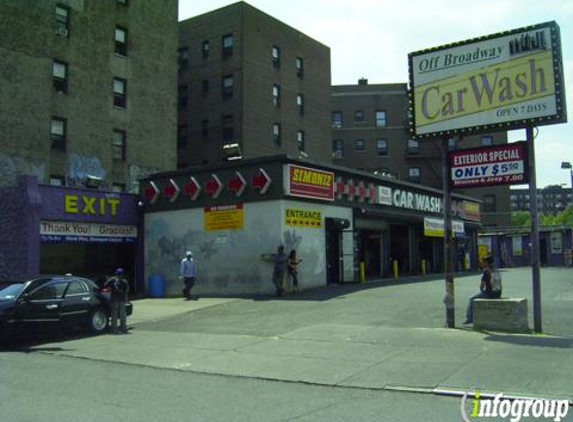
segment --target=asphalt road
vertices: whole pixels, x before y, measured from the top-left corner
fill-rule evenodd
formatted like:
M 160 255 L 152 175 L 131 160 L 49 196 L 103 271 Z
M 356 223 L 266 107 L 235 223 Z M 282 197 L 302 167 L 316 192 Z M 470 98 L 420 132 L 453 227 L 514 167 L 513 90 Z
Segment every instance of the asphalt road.
M 234 301 L 156 322 L 137 325 L 139 329 L 161 331 L 256 335 L 265 337 L 280 335 L 313 324 L 325 323 L 374 326 L 430 328 L 443 327 L 445 323 L 445 312 L 443 304 L 444 280 L 416 281 L 388 281 L 358 285 L 335 285 L 298 294 L 291 294 L 282 298 L 262 297 L 246 300 Z M 542 269 L 542 305 L 543 329 L 545 333 L 562 336 L 573 336 L 573 269 L 550 269 Z M 530 326 L 533 326 L 531 270 L 522 268 L 502 272 L 505 297 L 527 297 L 530 310 Z M 455 279 L 456 307 L 456 325 L 461 328 L 465 318 L 467 300 L 478 291 L 480 276 L 476 274 Z
M 326 387 L 242 378 L 215 376 L 47 355 L 37 353 L 25 354 L 9 352 L 0 354 L 0 402 L 1 410 L 0 419 L 4 422 L 158 422 L 184 421 L 189 422 L 275 422 L 282 421 L 313 422 L 436 422 L 461 421 L 459 398 L 443 397 L 420 394 Z

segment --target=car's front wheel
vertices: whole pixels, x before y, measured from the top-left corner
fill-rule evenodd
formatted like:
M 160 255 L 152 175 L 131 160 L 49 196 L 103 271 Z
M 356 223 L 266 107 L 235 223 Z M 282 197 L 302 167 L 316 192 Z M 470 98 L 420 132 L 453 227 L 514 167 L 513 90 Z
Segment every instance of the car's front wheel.
M 88 324 L 90 329 L 93 333 L 98 334 L 105 332 L 108 326 L 109 314 L 105 309 L 101 308 L 96 308 L 90 312 Z

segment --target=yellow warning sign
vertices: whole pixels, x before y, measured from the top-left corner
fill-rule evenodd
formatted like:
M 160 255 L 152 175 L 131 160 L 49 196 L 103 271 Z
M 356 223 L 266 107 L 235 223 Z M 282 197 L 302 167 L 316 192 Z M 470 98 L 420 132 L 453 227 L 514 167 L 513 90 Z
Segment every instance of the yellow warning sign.
M 244 228 L 244 212 L 242 204 L 237 204 L 233 205 L 221 206 L 204 207 L 204 231 L 225 230 L 236 230 Z
M 300 209 L 290 208 L 285 208 L 285 222 L 287 226 L 291 226 L 313 228 L 322 228 L 322 212 L 318 210 Z

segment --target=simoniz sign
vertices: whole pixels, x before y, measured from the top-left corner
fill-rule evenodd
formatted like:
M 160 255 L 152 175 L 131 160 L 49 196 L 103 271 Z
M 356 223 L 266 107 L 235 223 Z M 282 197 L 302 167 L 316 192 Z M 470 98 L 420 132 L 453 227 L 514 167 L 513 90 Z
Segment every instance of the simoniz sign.
M 510 184 L 523 184 L 528 183 L 527 170 L 527 142 L 517 142 L 500 146 L 452 151 L 448 154 L 449 160 L 451 186 L 455 188 L 463 188 Z
M 411 128 L 415 137 L 443 136 L 464 133 L 491 131 L 493 126 L 497 130 L 566 122 L 567 118 L 565 99 L 559 27 L 554 21 L 541 24 L 409 54 L 409 64 L 411 91 L 410 95 L 412 114 Z
M 284 165 L 285 178 L 285 190 L 287 195 L 301 197 L 334 201 L 334 173 L 326 171 L 292 164 Z

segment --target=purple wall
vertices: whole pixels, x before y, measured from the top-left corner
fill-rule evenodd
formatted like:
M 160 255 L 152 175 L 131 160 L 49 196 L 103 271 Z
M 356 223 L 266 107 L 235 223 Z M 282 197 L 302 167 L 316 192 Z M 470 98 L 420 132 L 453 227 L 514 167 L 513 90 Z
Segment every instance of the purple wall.
M 0 231 L 1 235 L 0 248 L 0 279 L 19 278 L 37 274 L 39 270 L 39 216 L 41 204 L 41 199 L 36 178 L 25 176 L 20 178 L 16 187 L 0 188 Z
M 562 253 L 552 253 L 551 248 L 551 231 L 540 231 L 540 256 L 542 265 L 547 266 L 565 266 L 564 250 L 572 248 L 572 229 L 560 229 L 556 230 L 562 234 Z M 522 255 L 513 255 L 513 236 L 505 235 L 493 236 L 493 239 L 498 238 L 500 243 L 505 249 L 505 255 L 506 259 L 505 266 L 510 267 L 518 267 L 531 265 L 531 259 L 530 234 L 521 234 L 522 251 Z
M 24 278 L 37 275 L 39 271 L 40 237 L 40 220 L 87 222 L 126 225 L 136 225 L 138 229 L 138 243 L 136 247 L 136 284 L 143 287 L 143 220 L 138 205 L 139 197 L 135 195 L 104 192 L 93 190 L 38 185 L 36 177 L 24 176 L 19 179 L 18 187 L 0 188 L 0 279 Z

